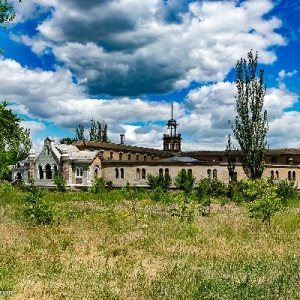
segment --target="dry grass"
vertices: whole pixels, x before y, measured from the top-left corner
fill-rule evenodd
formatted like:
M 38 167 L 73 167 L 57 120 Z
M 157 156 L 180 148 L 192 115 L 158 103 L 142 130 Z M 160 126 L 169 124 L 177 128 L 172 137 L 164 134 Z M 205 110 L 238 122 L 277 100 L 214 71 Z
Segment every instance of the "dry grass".
M 1 206 L 0 235 L 0 291 L 13 291 L 10 295 L 0 297 L 11 299 L 249 299 L 300 299 L 300 294 L 298 290 L 300 258 L 299 251 L 300 226 L 299 206 L 294 207 L 276 217 L 270 228 L 256 220 L 249 219 L 244 207 L 231 204 L 222 207 L 214 203 L 210 217 L 197 216 L 192 224 L 169 214 L 169 205 L 156 203 L 149 200 L 133 201 L 102 201 L 100 196 L 90 201 L 80 199 L 80 195 L 69 195 L 70 201 L 57 201 L 55 207 L 60 210 L 62 222 L 58 225 L 34 227 L 25 223 L 21 217 L 22 206 L 18 203 L 6 203 Z

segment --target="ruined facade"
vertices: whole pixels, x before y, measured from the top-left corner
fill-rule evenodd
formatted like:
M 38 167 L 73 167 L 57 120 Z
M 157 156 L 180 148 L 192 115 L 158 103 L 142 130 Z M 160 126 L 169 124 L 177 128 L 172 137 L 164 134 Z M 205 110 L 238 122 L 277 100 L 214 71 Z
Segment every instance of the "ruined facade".
M 37 185 L 44 186 L 54 186 L 54 175 L 60 175 L 65 176 L 68 187 L 87 187 L 91 185 L 95 177 L 101 177 L 112 182 L 114 186 L 123 187 L 128 183 L 138 186 L 147 186 L 147 174 L 158 175 L 168 174 L 174 179 L 180 170 L 185 169 L 196 177 L 196 181 L 206 178 L 217 178 L 225 183 L 229 182 L 228 162 L 224 151 L 181 151 L 181 135 L 177 133 L 177 122 L 172 117 L 167 124 L 169 132 L 163 135 L 163 150 L 125 145 L 124 140 L 124 135 L 121 135 L 120 144 L 90 141 L 80 141 L 72 145 L 55 144 L 51 138 L 46 137 L 42 151 L 38 154 L 31 150 L 26 160 L 17 163 L 13 169 L 13 180 L 18 179 L 27 182 L 30 177 L 34 179 Z M 300 177 L 300 149 L 276 149 L 267 151 L 266 168 L 263 174 L 264 178 L 272 178 L 276 180 L 294 180 L 297 184 Z M 241 164 L 237 161 L 235 167 L 235 179 L 240 180 L 246 177 Z

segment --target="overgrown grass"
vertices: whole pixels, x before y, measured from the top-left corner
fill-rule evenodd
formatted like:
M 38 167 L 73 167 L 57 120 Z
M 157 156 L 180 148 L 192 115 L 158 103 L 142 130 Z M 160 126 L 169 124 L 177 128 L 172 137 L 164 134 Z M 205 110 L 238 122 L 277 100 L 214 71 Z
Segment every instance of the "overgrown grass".
M 212 202 L 210 215 L 205 217 L 196 212 L 192 221 L 173 214 L 175 204 L 150 200 L 150 193 L 126 190 L 114 190 L 97 194 L 85 192 L 73 193 L 49 192 L 46 196 L 47 201 L 51 202 L 59 216 L 59 222 L 50 226 L 34 226 L 24 220 L 22 212 L 26 206 L 25 201 L 26 193 L 7 186 L 0 188 L 0 291 L 11 291 L 5 295 L 0 293 L 0 298 L 17 299 L 223 299 L 300 299 L 300 291 L 298 287 L 300 276 L 300 255 L 299 251 L 300 229 L 300 205 L 297 200 L 289 204 L 287 209 L 275 215 L 270 226 L 249 217 L 245 206 L 232 203 L 222 205 Z

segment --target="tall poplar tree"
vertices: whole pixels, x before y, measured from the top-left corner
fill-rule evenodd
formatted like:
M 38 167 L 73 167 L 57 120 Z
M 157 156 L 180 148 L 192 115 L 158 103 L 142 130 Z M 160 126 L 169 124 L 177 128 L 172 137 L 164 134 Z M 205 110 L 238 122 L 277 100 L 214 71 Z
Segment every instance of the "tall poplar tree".
M 237 152 L 239 159 L 248 178 L 253 179 L 261 178 L 265 167 L 265 157 L 267 149 L 266 135 L 268 130 L 267 111 L 263 109 L 264 99 L 266 92 L 266 86 L 264 80 L 264 70 L 260 69 L 257 77 L 258 54 L 253 55 L 252 49 L 247 55 L 247 60 L 242 58 L 237 61 L 236 68 L 236 81 L 235 81 L 238 93 L 236 100 L 236 108 L 237 114 L 235 118 L 234 124 L 231 124 L 234 136 L 238 143 L 240 148 Z

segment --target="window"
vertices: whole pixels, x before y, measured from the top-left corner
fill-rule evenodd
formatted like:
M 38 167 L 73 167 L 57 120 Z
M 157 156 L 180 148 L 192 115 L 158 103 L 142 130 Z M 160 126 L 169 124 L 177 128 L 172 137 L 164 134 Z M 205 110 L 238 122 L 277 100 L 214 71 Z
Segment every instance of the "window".
M 48 163 L 45 168 L 46 174 L 46 179 L 52 179 L 52 172 L 51 167 Z
M 274 172 L 275 171 L 271 170 L 271 178 L 273 181 L 275 177 L 274 176 Z
M 151 157 L 151 161 L 154 161 L 154 155 L 152 153 Z
M 58 174 L 58 169 L 57 165 L 54 165 L 54 175 L 57 176 Z
M 294 170 L 292 173 L 292 178 L 294 182 L 296 179 L 296 172 Z
M 279 171 L 277 169 L 275 172 L 275 176 L 276 180 L 279 180 Z
M 146 179 L 146 171 L 143 167 L 142 172 L 142 179 Z
M 212 173 L 211 175 L 211 169 L 209 169 L 208 168 L 207 173 L 208 178 L 211 178 Z
M 113 160 L 113 151 L 110 151 L 110 158 L 108 159 Z
M 223 160 L 222 156 L 221 158 L 220 156 L 218 160 L 220 161 L 218 162 L 220 162 L 224 161 Z
M 217 170 L 215 168 L 213 171 L 213 178 L 217 178 Z
M 288 180 L 292 180 L 292 172 L 290 171 L 288 171 Z
M 83 175 L 83 169 L 80 167 L 76 167 L 76 177 L 82 177 Z
M 122 160 L 123 152 L 119 152 L 119 160 Z
M 131 153 L 129 151 L 128 156 L 128 161 L 132 160 L 131 159 Z
M 136 179 L 140 179 L 140 170 L 138 167 L 136 170 Z
M 163 169 L 161 167 L 159 170 L 159 176 L 163 176 Z
M 39 168 L 39 179 L 43 179 L 43 171 L 42 166 L 39 166 L 38 170 Z
M 117 180 L 119 177 L 119 171 L 117 167 L 115 170 L 115 176 Z
M 165 176 L 169 176 L 169 169 L 167 167 L 165 170 Z
M 144 154 L 144 161 L 148 160 L 147 159 L 147 154 Z
M 121 179 L 124 179 L 125 175 L 124 177 L 124 169 L 122 167 L 120 170 L 121 175 Z
M 50 153 L 50 149 L 48 145 L 46 148 L 46 155 L 49 155 Z
M 99 177 L 100 175 L 100 170 L 99 166 L 96 166 L 94 169 L 94 177 Z
M 136 161 L 139 161 L 139 153 L 136 153 Z
M 192 177 L 192 169 L 188 169 L 188 176 Z

